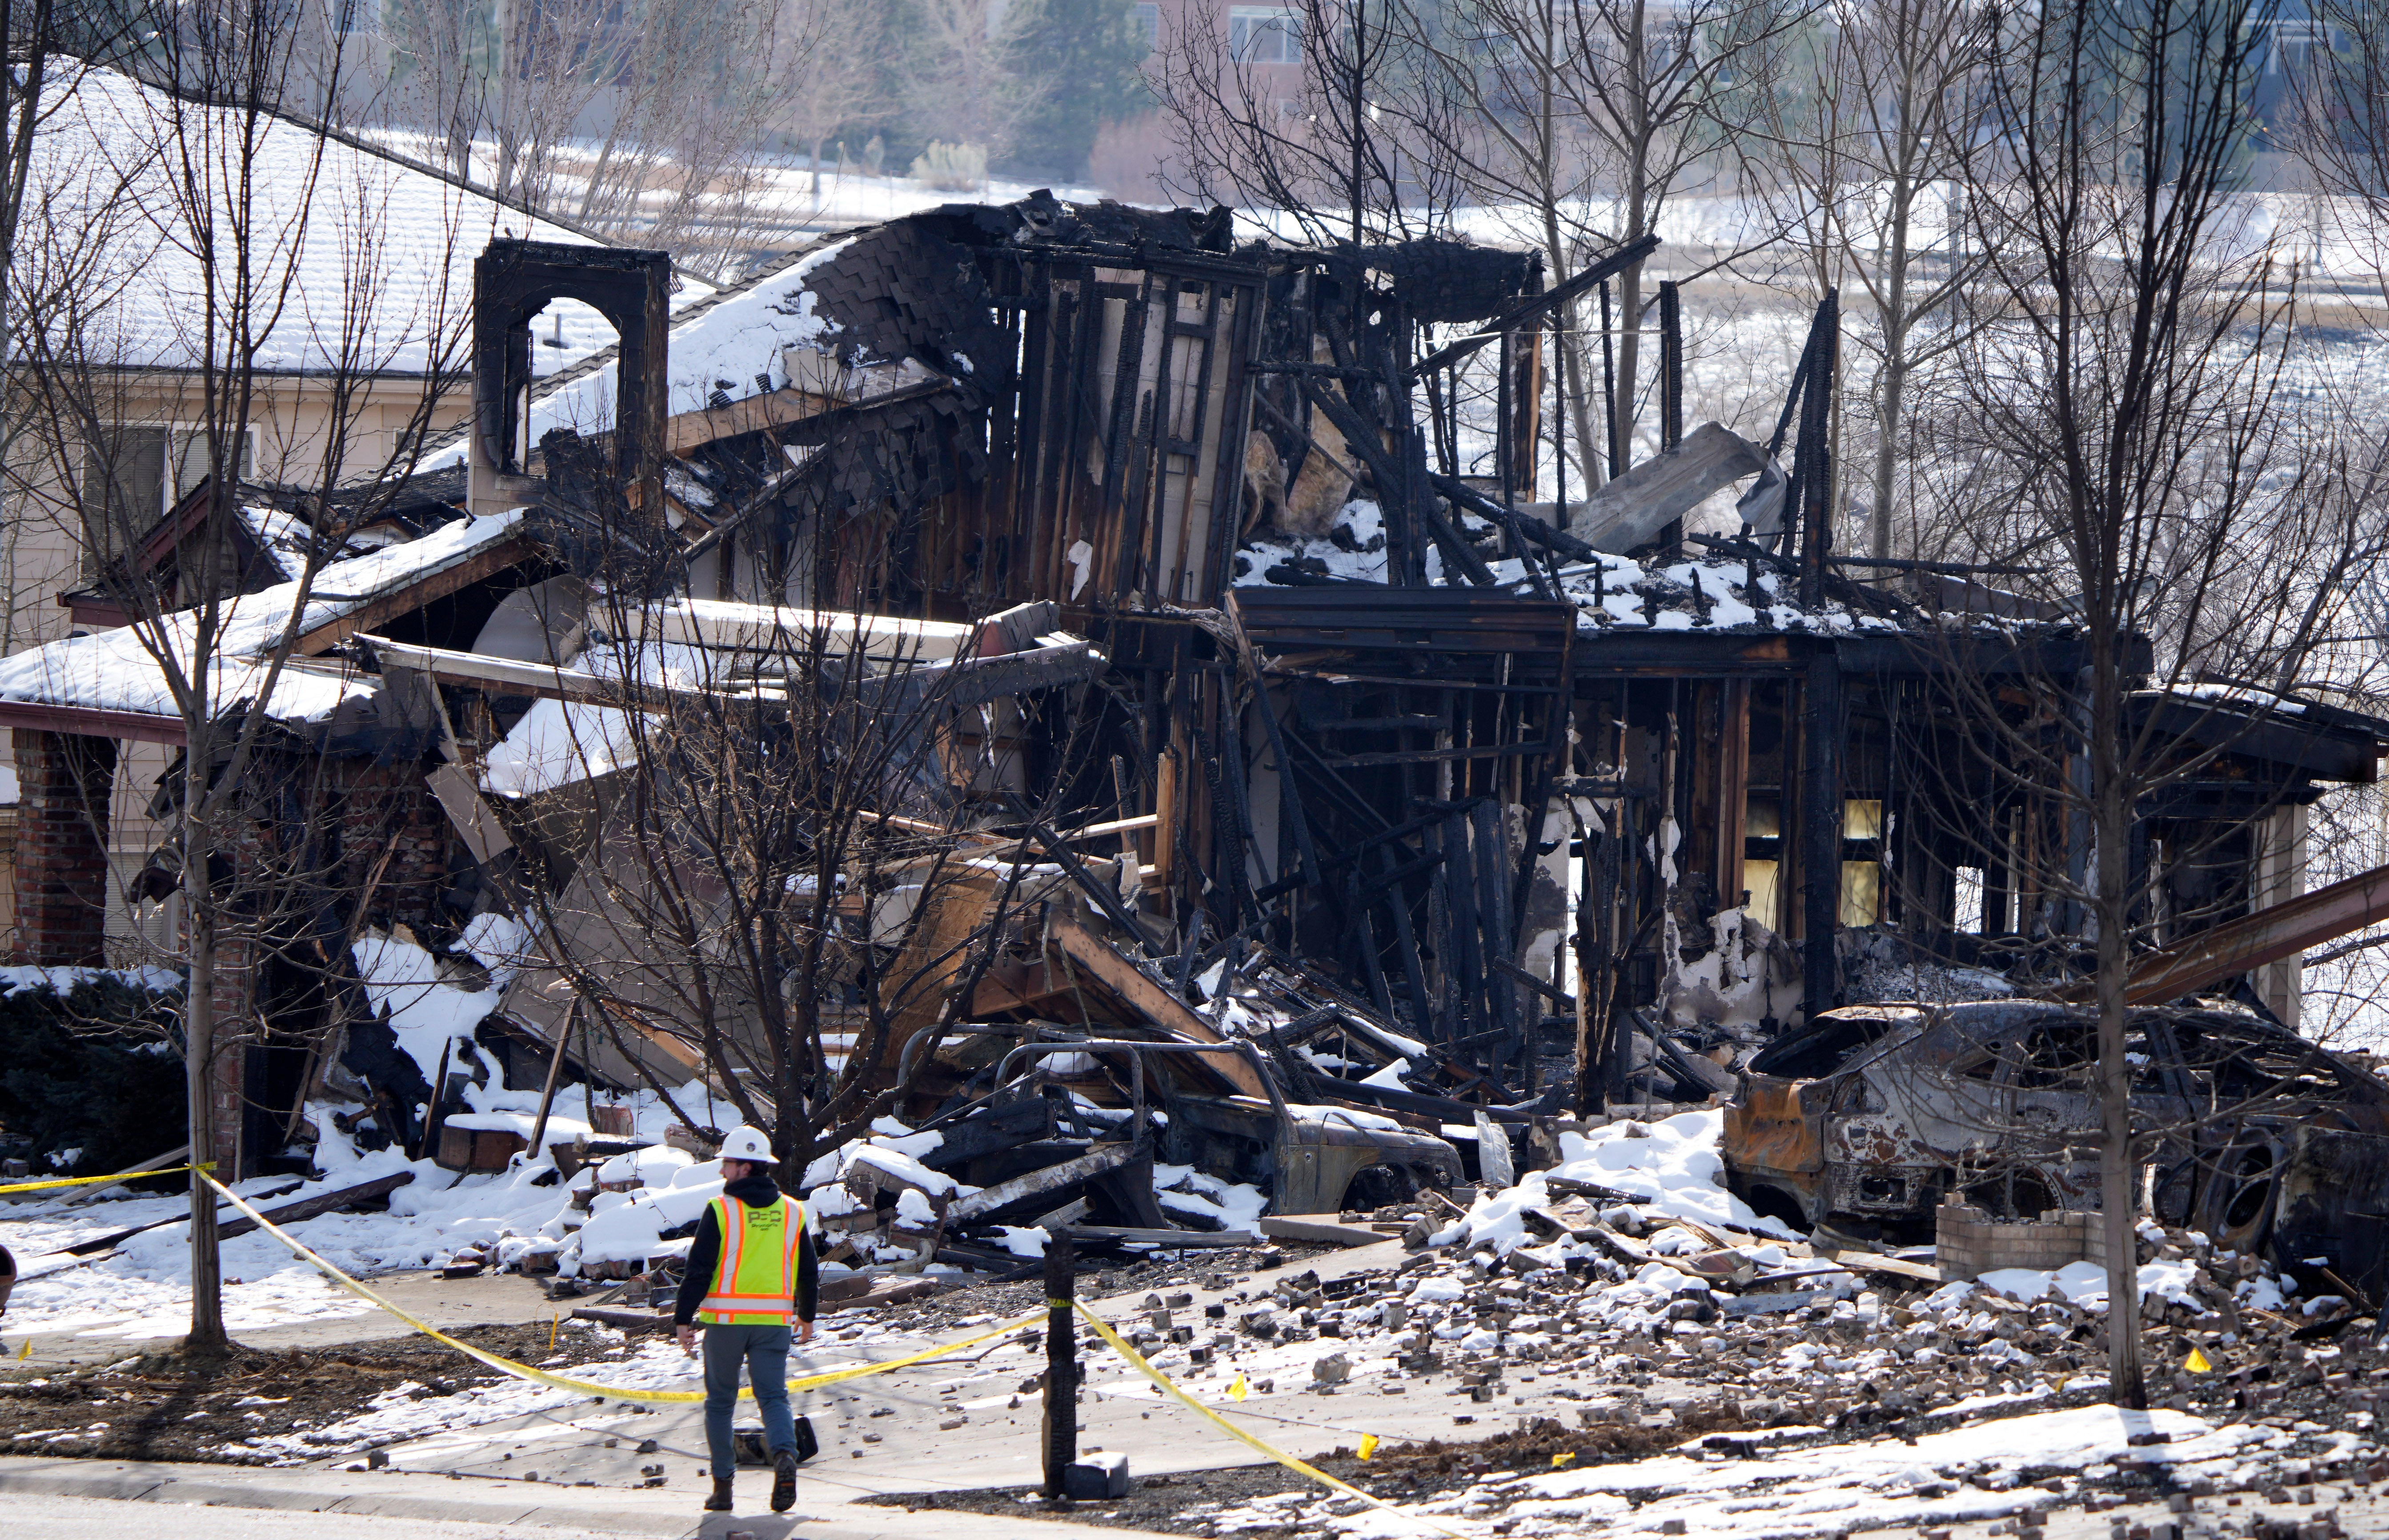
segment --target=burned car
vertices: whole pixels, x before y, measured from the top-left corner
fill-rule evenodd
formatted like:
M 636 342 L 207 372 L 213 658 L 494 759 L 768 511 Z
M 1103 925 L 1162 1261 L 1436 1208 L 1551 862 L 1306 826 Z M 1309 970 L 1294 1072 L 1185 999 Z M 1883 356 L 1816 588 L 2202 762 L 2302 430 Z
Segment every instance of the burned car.
M 1882 1004 L 1834 1009 L 1753 1057 L 1726 1114 L 1723 1149 L 1731 1189 L 1756 1210 L 1795 1225 L 1867 1240 L 1930 1241 L 1935 1207 L 1950 1198 L 2015 1219 L 2100 1206 L 2096 1027 L 2089 1012 L 2050 1001 L 1995 1000 L 1946 1004 Z M 2153 1217 L 2204 1231 L 2219 1246 L 2326 1273 L 2378 1304 L 2384 1280 L 2383 1207 L 2389 1202 L 2389 1085 L 2348 1061 L 2249 1011 L 2202 1007 L 2134 1010 L 2127 1032 L 2135 1118 Z

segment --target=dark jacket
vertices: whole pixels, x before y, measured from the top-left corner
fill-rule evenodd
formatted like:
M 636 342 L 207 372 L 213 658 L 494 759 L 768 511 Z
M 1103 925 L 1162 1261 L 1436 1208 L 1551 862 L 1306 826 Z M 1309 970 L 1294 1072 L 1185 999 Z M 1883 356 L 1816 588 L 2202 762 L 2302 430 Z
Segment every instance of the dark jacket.
M 713 1285 L 722 1249 L 722 1237 L 714 1208 L 709 1203 L 698 1223 L 676 1299 L 674 1326 L 688 1325 Z M 809 1322 L 815 1318 L 819 1295 L 819 1267 L 812 1238 L 807 1233 L 799 1235 L 795 1307 L 798 1319 Z M 770 1176 L 758 1172 L 726 1185 L 723 1193 L 751 1206 L 764 1206 L 782 1195 Z

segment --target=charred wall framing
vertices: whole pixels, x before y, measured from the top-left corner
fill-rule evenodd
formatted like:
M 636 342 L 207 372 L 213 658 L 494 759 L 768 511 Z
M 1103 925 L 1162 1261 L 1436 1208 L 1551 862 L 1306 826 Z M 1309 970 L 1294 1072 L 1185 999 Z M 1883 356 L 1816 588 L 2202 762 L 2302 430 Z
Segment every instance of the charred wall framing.
M 1054 598 L 1077 609 L 1216 605 L 1242 528 L 1242 462 L 1263 274 L 1258 264 L 1196 252 L 1027 246 L 983 254 L 1017 372 L 1018 390 L 990 416 L 990 473 L 974 509 L 978 533 L 961 541 L 984 554 L 988 599 Z

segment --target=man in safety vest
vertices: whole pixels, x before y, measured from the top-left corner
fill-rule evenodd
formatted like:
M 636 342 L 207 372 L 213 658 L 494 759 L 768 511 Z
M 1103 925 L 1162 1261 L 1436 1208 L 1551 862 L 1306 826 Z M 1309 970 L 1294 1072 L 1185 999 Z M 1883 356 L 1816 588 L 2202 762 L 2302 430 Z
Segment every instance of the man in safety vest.
M 776 1159 L 762 1133 L 743 1126 L 725 1138 L 720 1155 L 724 1189 L 700 1217 L 677 1299 L 674 1320 L 680 1345 L 693 1356 L 696 1350 L 692 1317 L 704 1322 L 705 1419 L 714 1491 L 704 1506 L 708 1511 L 731 1511 L 735 1459 L 732 1425 L 742 1362 L 747 1367 L 776 1469 L 770 1508 L 785 1513 L 795 1502 L 798 1454 L 786 1385 L 786 1363 L 793 1341 L 811 1340 L 818 1300 L 818 1266 L 801 1205 L 781 1193 L 770 1172 Z

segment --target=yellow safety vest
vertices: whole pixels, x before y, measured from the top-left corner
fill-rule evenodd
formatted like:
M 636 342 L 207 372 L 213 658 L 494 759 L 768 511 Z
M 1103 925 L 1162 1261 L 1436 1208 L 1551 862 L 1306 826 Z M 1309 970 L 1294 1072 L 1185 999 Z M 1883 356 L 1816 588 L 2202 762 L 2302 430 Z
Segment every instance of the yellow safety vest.
M 721 1236 L 722 1247 L 711 1289 L 699 1306 L 698 1318 L 709 1325 L 787 1325 L 792 1317 L 799 1246 L 806 1223 L 803 1206 L 783 1196 L 768 1205 L 753 1206 L 724 1194 L 710 1203 Z

